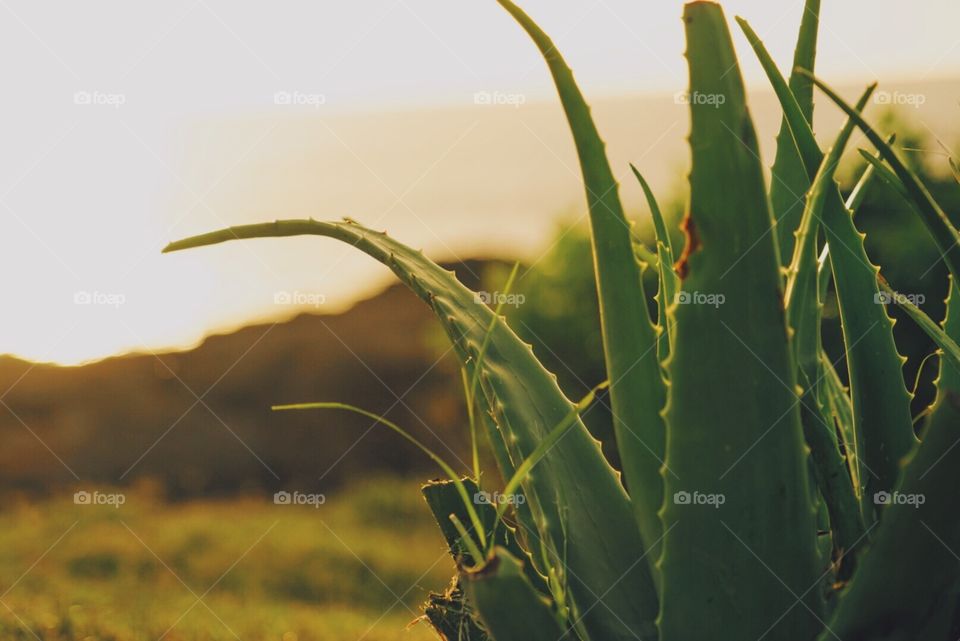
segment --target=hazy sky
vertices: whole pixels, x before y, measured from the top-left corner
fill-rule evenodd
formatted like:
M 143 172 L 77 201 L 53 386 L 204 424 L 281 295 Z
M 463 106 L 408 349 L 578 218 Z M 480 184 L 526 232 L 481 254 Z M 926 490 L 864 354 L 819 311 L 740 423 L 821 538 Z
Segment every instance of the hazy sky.
M 402 197 L 415 186 L 430 199 L 430 172 L 447 158 L 415 147 L 397 150 L 396 172 L 413 174 L 393 186 L 390 167 L 376 168 L 323 119 L 341 114 L 438 106 L 473 107 L 476 92 L 498 92 L 531 101 L 553 98 L 549 79 L 532 45 L 493 0 L 409 0 L 248 2 L 195 0 L 156 3 L 1 0 L 0 73 L 4 84 L 4 117 L 0 123 L 0 254 L 5 305 L 0 324 L 0 350 L 36 359 L 75 362 L 122 350 L 188 343 L 214 329 L 278 313 L 271 294 L 305 284 L 305 275 L 324 266 L 315 245 L 269 243 L 252 250 L 215 250 L 162 258 L 158 250 L 170 239 L 224 225 L 281 216 L 337 216 L 356 212 L 323 210 L 324 200 L 307 185 L 283 183 L 282 163 L 324 163 L 306 137 L 299 141 L 287 125 L 309 118 L 321 124 L 332 139 L 350 148 L 359 170 L 400 203 L 399 212 L 418 218 Z M 685 83 L 680 2 L 526 0 L 521 4 L 553 35 L 589 97 L 679 91 Z M 960 4 L 953 0 L 824 0 L 820 73 L 836 81 L 960 78 Z M 726 14 L 747 16 L 784 67 L 789 61 L 803 2 L 726 1 Z M 426 246 L 469 254 L 471 246 L 450 220 L 421 234 Z M 737 31 L 737 41 L 748 80 L 760 81 L 760 70 Z M 225 191 L 240 195 L 251 211 L 219 210 Z M 304 292 L 344 302 L 350 291 L 332 287 Z M 449 151 L 472 132 L 468 126 L 437 145 Z M 382 272 L 356 258 L 341 265 L 368 275 Z M 390 147 L 391 135 L 381 129 L 371 146 Z M 346 196 L 364 185 L 324 185 Z M 280 184 L 293 201 L 278 195 L 264 205 Z M 685 123 L 669 134 L 678 139 L 685 134 Z M 295 201 L 302 210 L 285 211 Z

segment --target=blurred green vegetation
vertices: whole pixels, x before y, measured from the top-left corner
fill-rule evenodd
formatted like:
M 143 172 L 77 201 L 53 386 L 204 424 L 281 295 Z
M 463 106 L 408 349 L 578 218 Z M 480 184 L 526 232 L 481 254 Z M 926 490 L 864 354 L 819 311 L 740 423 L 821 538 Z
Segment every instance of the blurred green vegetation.
M 419 614 L 428 591 L 445 588 L 453 569 L 443 542 L 412 478 L 364 480 L 328 496 L 319 508 L 273 504 L 273 495 L 167 504 L 150 487 L 122 488 L 127 500 L 121 507 L 74 505 L 72 494 L 39 500 L 8 495 L 0 512 L 0 567 L 6 591 L 0 601 L 0 638 L 52 640 L 179 640 L 255 639 L 285 641 L 339 641 L 346 638 L 373 641 L 434 639 L 423 622 L 404 630 Z

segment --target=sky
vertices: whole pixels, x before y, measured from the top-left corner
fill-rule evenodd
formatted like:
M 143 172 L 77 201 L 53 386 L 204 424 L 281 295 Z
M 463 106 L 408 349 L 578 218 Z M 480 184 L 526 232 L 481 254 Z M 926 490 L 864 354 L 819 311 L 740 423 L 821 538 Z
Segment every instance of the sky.
M 407 239 L 448 257 L 489 249 L 528 250 L 560 206 L 581 207 L 575 198 L 529 198 L 523 207 L 540 225 L 514 237 L 504 225 L 484 231 L 485 216 L 508 211 L 526 193 L 514 174 L 497 174 L 496 126 L 536 102 L 554 100 L 550 80 L 532 44 L 493 0 L 370 0 L 362 2 L 237 2 L 206 0 L 154 3 L 1 0 L 0 75 L 4 83 L 4 117 L 0 123 L 0 259 L 6 313 L 0 319 L 0 353 L 70 364 L 129 350 L 157 350 L 192 344 L 210 332 L 306 310 L 339 309 L 376 282 L 387 282 L 382 270 L 342 248 L 297 239 L 161 256 L 159 250 L 168 240 L 232 224 L 284 217 L 357 215 L 350 202 L 371 220 L 408 233 Z M 680 2 L 524 0 L 521 4 L 556 41 L 591 100 L 641 94 L 674 95 L 686 82 Z M 960 5 L 954 0 L 824 0 L 819 73 L 836 82 L 960 80 Z M 744 0 L 723 3 L 728 16 L 745 15 L 785 68 L 789 61 L 803 3 Z M 571 179 L 569 149 L 556 142 L 563 130 L 556 112 L 531 109 L 510 155 L 541 154 L 544 179 Z M 734 33 L 748 83 L 762 89 L 763 76 L 738 31 Z M 494 183 L 460 204 L 458 177 L 475 173 Z M 442 114 L 479 113 L 478 96 L 490 96 L 499 109 L 479 117 Z M 662 132 L 679 141 L 687 125 Z

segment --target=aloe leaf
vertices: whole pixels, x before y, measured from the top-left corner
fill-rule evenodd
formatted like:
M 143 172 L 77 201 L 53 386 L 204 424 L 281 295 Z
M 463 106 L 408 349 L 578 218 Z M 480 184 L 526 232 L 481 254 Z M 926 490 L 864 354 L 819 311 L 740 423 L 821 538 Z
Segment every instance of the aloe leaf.
M 821 349 L 821 383 L 818 387 L 825 408 L 837 424 L 839 440 L 842 444 L 848 471 L 853 485 L 854 492 L 858 499 L 862 485 L 860 479 L 859 446 L 855 431 L 852 402 L 847 390 L 842 383 L 834 365 Z M 867 166 L 847 200 L 846 206 L 854 216 L 864 200 L 874 175 L 873 166 Z M 829 244 L 825 243 L 818 259 L 818 284 L 819 298 L 821 302 L 826 298 L 832 274 L 829 258 Z
M 821 163 L 806 203 L 797 238 L 796 250 L 787 273 L 786 300 L 789 324 L 795 330 L 794 342 L 798 365 L 802 374 L 808 378 L 811 384 L 816 380 L 820 350 L 820 305 L 817 275 L 818 256 L 817 249 L 820 224 L 826 204 L 837 191 L 835 176 L 840 160 L 854 128 L 854 123 L 848 119 L 847 124 L 842 128 L 831 150 Z M 870 86 L 862 95 L 857 106 L 862 110 L 876 86 Z
M 803 210 L 803 196 L 809 188 L 811 181 L 822 161 L 823 155 L 812 133 L 812 127 L 800 103 L 776 65 L 760 38 L 745 19 L 737 16 L 736 20 L 750 43 L 777 96 L 782 108 L 785 122 L 794 139 L 794 148 L 799 154 L 806 176 L 800 184 L 800 201 L 799 210 L 796 215 L 798 222 Z M 790 230 L 791 237 L 800 225 Z M 793 255 L 788 253 L 784 259 L 789 260 Z M 810 136 L 805 135 L 804 131 L 810 131 Z M 792 239 L 789 244 L 793 244 Z
M 467 552 L 467 557 L 475 559 L 479 558 L 483 558 L 483 553 L 477 544 L 473 539 L 473 535 L 469 532 L 455 513 L 452 513 L 448 515 L 449 522 L 453 525 L 458 535 L 458 540 L 463 547 Z
M 947 361 L 952 368 L 960 370 L 960 346 L 935 322 L 912 302 L 908 297 L 893 290 L 884 279 L 879 277 L 880 286 L 888 301 L 899 306 L 937 346 L 941 352 L 941 357 Z
M 573 599 L 585 614 L 584 625 L 596 639 L 656 638 L 654 622 L 658 608 L 656 592 L 644 556 L 644 547 L 626 495 L 598 446 L 579 419 L 541 462 L 538 471 L 524 485 L 524 494 L 533 506 L 539 535 L 559 552 L 566 551 L 566 567 Z M 352 245 L 391 268 L 397 276 L 433 309 L 452 341 L 461 365 L 471 370 L 495 314 L 485 305 L 475 302 L 474 294 L 450 273 L 403 244 L 351 221 L 333 222 L 292 220 L 239 226 L 172 243 L 163 251 L 172 251 L 238 239 L 312 234 L 331 237 Z M 495 418 L 508 452 L 515 464 L 532 453 L 551 428 L 560 423 L 573 409 L 553 378 L 536 359 L 529 345 L 524 344 L 501 319 L 491 329 L 488 348 L 481 366 L 480 382 L 487 408 Z M 601 606 L 593 607 L 619 576 L 618 589 L 607 593 Z
M 579 417 L 593 402 L 598 392 L 607 387 L 609 383 L 605 382 L 594 388 L 578 402 L 567 416 L 542 439 L 533 452 L 517 466 L 513 475 L 508 481 L 502 494 L 506 496 L 512 496 L 526 480 L 537 465 L 567 432 L 572 427 L 578 422 Z M 496 520 L 498 523 L 510 504 L 505 502 L 498 505 L 496 509 Z
M 830 247 L 830 262 L 839 303 L 853 403 L 855 434 L 862 457 L 857 477 L 867 484 L 860 492 L 862 509 L 867 524 L 875 518 L 875 506 L 866 499 L 875 492 L 892 490 L 898 482 L 901 460 L 911 452 L 917 441 L 913 435 L 909 396 L 902 375 L 903 360 L 897 351 L 892 329 L 893 324 L 882 305 L 874 304 L 880 294 L 876 280 L 878 268 L 870 263 L 863 242 L 863 237 L 856 228 L 837 188 L 830 191 L 824 204 L 822 224 Z M 740 22 L 759 58 L 780 101 L 811 181 L 816 175 L 824 159 L 809 124 L 802 116 L 796 101 L 761 42 L 745 22 Z M 851 107 L 848 116 L 861 128 L 859 114 Z
M 942 333 L 937 333 L 938 339 L 931 336 L 946 355 L 941 358 L 939 375 L 936 381 L 937 395 L 926 429 L 928 433 L 935 429 L 950 432 L 955 444 L 960 438 L 960 366 L 952 355 L 956 353 L 956 346 L 960 340 L 960 291 L 957 280 L 951 277 L 948 297 L 946 302 L 947 308 Z
M 720 4 L 694 1 L 684 11 L 691 94 L 718 99 L 690 100 L 692 120 L 690 143 L 693 154 L 689 213 L 684 225 L 689 239 L 679 266 L 683 287 L 672 310 L 676 320 L 676 337 L 667 366 L 670 385 L 665 415 L 670 433 L 665 470 L 664 547 L 660 563 L 662 578 L 660 631 L 662 641 L 717 638 L 778 640 L 812 638 L 817 632 L 822 604 L 813 587 L 819 574 L 814 508 L 811 503 L 804 444 L 784 311 L 779 261 L 755 133 L 746 105 L 741 75 Z M 744 616 L 744 604 L 748 604 L 752 616 Z
M 660 265 L 660 261 L 657 254 L 647 248 L 643 242 L 635 238 L 632 241 L 635 258 L 638 262 L 654 268 L 659 269 Z
M 468 415 L 470 430 L 473 470 L 475 478 L 479 484 L 481 480 L 478 443 L 474 408 L 479 376 L 490 338 L 490 334 L 497 318 L 501 316 L 503 306 L 506 301 L 506 297 L 512 290 L 519 268 L 519 262 L 517 262 L 512 269 L 503 288 L 503 295 L 498 302 L 495 311 L 495 318 L 491 320 L 477 357 L 477 363 L 473 369 L 473 375 L 469 377 L 469 385 L 466 389 L 466 401 L 469 408 Z
M 866 485 L 861 491 L 863 511 L 868 523 L 872 521 L 875 509 L 868 497 L 876 492 L 892 490 L 898 484 L 901 460 L 909 454 L 915 446 L 910 409 L 910 399 L 902 375 L 903 360 L 897 351 L 892 334 L 893 324 L 885 309 L 876 282 L 877 268 L 870 263 L 863 244 L 863 236 L 857 231 L 849 214 L 844 210 L 830 208 L 825 213 L 824 225 L 831 248 L 830 257 L 840 310 L 854 413 L 855 433 L 862 456 L 859 477 Z
M 857 151 L 867 161 L 872 169 L 876 171 L 879 177 L 889 186 L 908 202 L 912 202 L 910 195 L 900 179 L 884 164 L 881 159 L 871 154 L 865 150 L 861 149 Z
M 476 610 L 485 627 L 496 641 L 561 641 L 574 639 L 563 627 L 550 605 L 532 586 L 523 571 L 522 563 L 503 548 L 497 547 L 481 569 L 464 573 L 464 585 L 468 600 Z
M 893 493 L 879 494 L 875 500 L 888 506 L 872 544 L 861 560 L 859 569 L 843 594 L 828 629 L 819 639 L 882 639 L 890 641 L 912 641 L 921 637 L 930 620 L 942 607 L 956 607 L 948 602 L 960 575 L 956 551 L 960 549 L 960 497 L 956 490 L 960 483 L 960 386 L 960 371 L 949 361 L 943 358 L 938 386 L 938 398 L 919 447 L 905 466 L 902 484 Z M 960 292 L 952 284 L 944 330 L 953 341 L 960 339 Z
M 469 519 L 454 483 L 449 480 L 440 480 L 427 482 L 421 486 L 421 492 L 436 521 L 453 557 L 466 567 L 474 567 L 484 562 L 484 555 L 473 557 L 461 542 L 461 535 L 449 518 L 452 513 L 462 522 Z M 522 548 L 513 528 L 498 523 L 496 504 L 500 496 L 482 492 L 480 487 L 469 477 L 460 479 L 475 502 L 477 511 L 486 530 L 492 533 L 493 545 L 505 548 L 514 556 L 524 561 L 524 572 L 537 591 L 546 594 L 549 590 L 545 579 L 530 562 L 531 558 L 530 553 Z M 519 506 L 524 501 L 513 498 L 510 503 Z
M 630 226 L 624 214 L 616 183 L 588 106 L 574 79 L 571 71 L 551 40 L 526 13 L 509 0 L 498 0 L 528 34 L 541 52 L 550 70 L 576 144 L 588 201 L 605 358 L 616 438 L 628 489 L 653 572 L 662 530 L 657 511 L 662 503 L 663 491 L 659 471 L 663 463 L 665 432 L 661 412 L 665 402 L 665 390 L 657 354 L 657 334 L 648 314 L 640 271 L 633 259 Z
M 787 122 L 784 117 L 777 138 L 776 155 L 772 170 L 772 179 L 770 187 L 770 196 L 782 260 L 786 266 L 792 256 L 794 244 L 794 235 L 799 226 L 804 204 L 804 195 L 809 184 L 805 169 Z M 806 0 L 793 61 L 793 67 L 814 69 L 819 24 L 820 0 Z M 789 87 L 797 100 L 800 111 L 807 122 L 812 122 L 813 110 L 813 84 L 801 74 L 792 73 L 790 78 Z
M 636 167 L 631 164 L 631 169 L 641 186 L 650 210 L 656 237 L 657 249 L 657 258 L 659 287 L 656 299 L 658 304 L 658 324 L 661 332 L 658 341 L 658 358 L 661 363 L 665 362 L 669 354 L 671 336 L 673 332 L 672 321 L 667 313 L 667 309 L 674 301 L 678 287 L 678 278 L 673 268 L 675 260 L 672 241 L 666 226 L 665 220 L 655 197 L 648 183 Z
M 960 278 L 960 234 L 914 172 L 905 165 L 891 146 L 848 104 L 832 89 L 825 83 L 808 71 L 802 69 L 798 71 L 809 78 L 839 107 L 853 120 L 890 166 L 905 188 L 938 248 L 948 268 L 955 279 Z
M 864 200 L 875 175 L 875 170 L 873 164 L 869 164 L 852 190 L 845 204 L 847 209 L 851 212 L 851 216 L 855 216 Z M 825 244 L 818 259 L 818 276 L 820 300 L 825 300 L 828 291 L 831 274 L 829 263 L 829 244 Z M 892 143 L 896 136 L 891 135 L 888 141 Z
M 856 495 L 859 501 L 859 493 L 863 485 L 859 478 L 860 468 L 859 459 L 860 455 L 858 442 L 855 432 L 852 403 L 848 390 L 842 383 L 834 365 L 829 359 L 825 353 L 821 353 L 823 377 L 821 389 L 830 412 L 838 425 L 840 437 L 846 457 L 848 471 L 850 475 Z
M 837 192 L 835 173 L 841 157 L 854 128 L 854 123 L 849 121 L 841 130 L 833 146 L 821 164 L 808 197 L 788 275 L 786 300 L 789 325 L 794 329 L 793 342 L 799 382 L 802 388 L 801 415 L 805 439 L 810 448 L 816 479 L 828 511 L 833 532 L 833 544 L 841 578 L 847 578 L 853 570 L 855 557 L 852 552 L 865 533 L 855 490 L 839 449 L 834 426 L 828 418 L 820 389 L 822 375 L 820 326 L 821 310 L 817 272 L 817 237 L 825 206 Z M 870 86 L 857 104 L 861 110 L 866 104 L 874 88 Z
M 470 520 L 459 494 L 459 490 L 451 479 L 443 481 L 431 481 L 421 486 L 421 492 L 437 523 L 449 547 L 452 556 L 456 559 L 461 559 L 465 565 L 472 566 L 482 562 L 483 556 L 475 557 L 469 554 L 457 530 L 449 519 L 450 514 L 456 514 L 460 520 Z M 474 502 L 477 512 L 487 531 L 493 532 L 495 520 L 495 510 L 492 505 Z M 465 477 L 460 480 L 471 499 L 479 495 L 479 487 L 473 479 Z

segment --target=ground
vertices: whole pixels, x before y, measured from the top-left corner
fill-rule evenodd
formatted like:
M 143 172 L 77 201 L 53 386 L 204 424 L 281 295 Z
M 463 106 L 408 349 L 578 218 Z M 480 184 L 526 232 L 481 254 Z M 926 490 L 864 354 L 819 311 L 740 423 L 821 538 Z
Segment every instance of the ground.
M 413 480 L 383 479 L 325 494 L 325 503 L 317 508 L 274 504 L 272 495 L 175 503 L 164 502 L 148 489 L 126 490 L 122 507 L 75 505 L 72 493 L 43 499 L 9 497 L 0 509 L 0 639 L 185 641 L 221 639 L 303 641 L 416 641 L 434 638 L 422 622 L 409 628 L 429 590 L 443 589 L 454 569 Z

